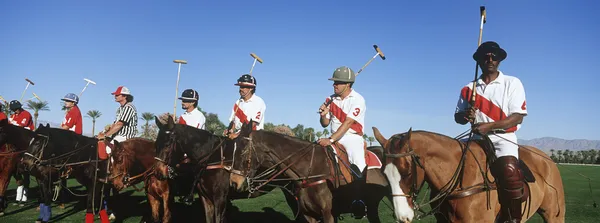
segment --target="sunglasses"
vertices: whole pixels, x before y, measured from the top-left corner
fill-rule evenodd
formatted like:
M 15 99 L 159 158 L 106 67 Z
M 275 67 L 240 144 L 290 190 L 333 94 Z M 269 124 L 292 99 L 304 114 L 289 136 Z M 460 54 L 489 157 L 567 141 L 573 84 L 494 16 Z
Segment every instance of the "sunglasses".
M 481 57 L 480 56 L 481 60 L 485 61 L 489 61 L 490 57 L 492 60 L 493 61 L 499 61 L 500 57 L 493 53 L 490 53 L 483 55 Z

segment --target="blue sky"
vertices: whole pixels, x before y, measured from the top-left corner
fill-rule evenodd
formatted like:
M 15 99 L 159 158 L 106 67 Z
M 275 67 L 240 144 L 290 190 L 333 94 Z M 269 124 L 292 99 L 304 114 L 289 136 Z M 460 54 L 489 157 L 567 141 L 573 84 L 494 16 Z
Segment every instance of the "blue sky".
M 550 136 L 571 139 L 600 139 L 597 129 L 600 123 L 597 113 L 599 106 L 598 75 L 590 65 L 597 63 L 599 46 L 596 41 L 599 29 L 598 3 L 591 1 L 501 1 L 195 1 L 36 1 L 3 1 L 0 5 L 0 73 L 3 84 L 0 93 L 6 100 L 19 99 L 25 86 L 26 77 L 37 83 L 27 91 L 26 99 L 34 92 L 50 103 L 51 111 L 41 112 L 39 119 L 61 123 L 64 114 L 60 109 L 60 99 L 68 92 L 79 93 L 85 84 L 84 77 L 97 81 L 97 86 L 89 86 L 81 98 L 80 107 L 83 113 L 94 108 L 104 113 L 97 123 L 98 128 L 113 121 L 118 105 L 110 94 L 120 85 L 128 86 L 136 98 L 134 102 L 140 112 L 173 112 L 177 67 L 171 60 L 182 59 L 189 61 L 182 68 L 179 89 L 194 88 L 200 93 L 200 105 L 204 110 L 217 113 L 223 122 L 227 122 L 233 102 L 239 97 L 234 83 L 239 76 L 249 71 L 252 61 L 248 53 L 253 52 L 265 60 L 252 71 L 258 82 L 257 94 L 267 102 L 266 118 L 268 122 L 319 127 L 317 108 L 332 91 L 331 82 L 327 80 L 337 66 L 347 65 L 357 71 L 374 53 L 373 44 L 379 45 L 387 57 L 385 61 L 377 59 L 358 76 L 355 88 L 367 101 L 366 122 L 367 134 L 372 135 L 371 126 L 377 126 L 385 136 L 406 131 L 411 127 L 455 136 L 468 128 L 454 123 L 453 114 L 461 87 L 473 78 L 474 62 L 471 57 L 476 48 L 479 29 L 479 5 L 486 5 L 488 18 L 484 27 L 483 40 L 496 40 L 509 54 L 499 69 L 507 74 L 519 77 L 525 86 L 529 112 L 518 135 L 522 139 Z M 84 132 L 91 132 L 91 119 L 84 118 Z

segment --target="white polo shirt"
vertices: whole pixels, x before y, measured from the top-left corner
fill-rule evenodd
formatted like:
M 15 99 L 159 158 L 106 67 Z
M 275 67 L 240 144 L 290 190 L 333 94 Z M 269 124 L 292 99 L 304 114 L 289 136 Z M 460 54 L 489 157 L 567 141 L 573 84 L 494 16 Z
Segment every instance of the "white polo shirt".
M 363 132 L 366 107 L 365 99 L 357 92 L 352 88 L 350 94 L 346 98 L 342 99 L 338 96 L 333 97 L 333 102 L 329 106 L 329 112 L 326 116 L 326 118 L 330 119 L 332 131 L 335 133 L 345 120 L 348 118 L 354 119 L 356 121 L 344 135 L 353 134 L 363 136 L 364 132 Z M 330 98 L 326 98 L 326 102 L 330 102 Z
M 235 102 L 228 122 L 234 121 L 234 133 L 240 130 L 242 126 L 242 123 L 247 123 L 251 120 L 258 123 L 255 130 L 262 130 L 264 126 L 264 118 L 266 106 L 262 98 L 254 94 L 248 101 L 243 101 L 243 99 L 240 99 Z
M 485 122 L 494 122 L 502 120 L 515 113 L 527 115 L 525 91 L 521 81 L 517 78 L 512 76 L 506 75 L 499 71 L 499 74 L 497 78 L 486 85 L 481 78 L 477 80 L 477 84 L 476 87 L 477 91 L 475 107 L 477 108 L 476 117 L 475 119 L 476 123 Z M 471 82 L 463 87 L 456 108 L 456 113 L 464 111 L 468 108 L 470 99 L 472 95 L 472 86 L 473 82 Z M 507 133 L 516 132 L 520 127 L 520 123 L 516 126 L 505 130 Z
M 206 126 L 205 125 L 206 119 L 203 113 L 201 112 L 196 108 L 190 112 L 185 111 L 180 117 L 178 123 L 188 125 L 197 128 L 201 129 L 206 130 Z

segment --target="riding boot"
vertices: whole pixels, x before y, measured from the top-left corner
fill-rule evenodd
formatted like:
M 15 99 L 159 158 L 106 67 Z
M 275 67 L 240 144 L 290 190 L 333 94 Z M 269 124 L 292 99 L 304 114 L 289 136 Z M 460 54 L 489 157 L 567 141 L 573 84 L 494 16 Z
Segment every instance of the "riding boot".
M 523 200 L 525 200 L 524 185 L 524 177 L 519 167 L 517 158 L 513 156 L 504 156 L 498 158 L 492 165 L 491 171 L 496 180 L 497 184 L 498 197 L 501 207 L 499 215 L 498 222 L 503 222 L 516 223 L 520 222 L 522 217 L 521 206 Z
M 361 171 L 356 165 L 352 164 L 351 163 L 351 168 L 353 172 L 352 174 L 353 178 L 353 183 L 352 181 L 355 200 L 353 200 L 351 207 L 351 212 L 353 215 L 355 219 L 362 219 L 366 214 L 366 205 L 362 199 L 362 193 L 363 186 L 366 182 L 366 178 L 365 174 L 366 172 Z M 358 174 L 361 176 L 356 176 L 356 174 Z

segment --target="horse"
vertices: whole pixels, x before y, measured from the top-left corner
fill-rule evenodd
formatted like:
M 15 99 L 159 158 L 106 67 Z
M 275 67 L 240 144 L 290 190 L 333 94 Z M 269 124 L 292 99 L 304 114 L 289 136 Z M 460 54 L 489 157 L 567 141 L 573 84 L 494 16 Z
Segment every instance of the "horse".
M 23 159 L 23 163 L 28 170 L 38 181 L 42 202 L 37 222 L 48 222 L 51 217 L 52 188 L 52 184 L 57 181 L 66 174 L 74 176 L 80 184 L 87 188 L 87 205 L 86 222 L 93 222 L 94 218 L 94 210 L 99 207 L 99 214 L 103 223 L 108 223 L 108 216 L 105 209 L 102 209 L 101 202 L 101 194 L 104 184 L 98 181 L 98 179 L 107 177 L 104 171 L 107 164 L 106 160 L 99 160 L 97 150 L 98 139 L 81 135 L 69 130 L 65 130 L 57 128 L 51 128 L 48 124 L 44 126 L 40 124 L 36 131 L 37 135 L 32 140 Z
M 489 141 L 479 141 L 463 142 L 459 140 L 442 134 L 426 131 L 413 131 L 411 127 L 408 132 L 393 135 L 388 140 L 381 134 L 377 128 L 373 127 L 374 135 L 385 151 L 385 173 L 390 181 L 393 194 L 393 201 L 395 217 L 399 221 L 410 222 L 414 219 L 422 216 L 415 216 L 422 206 L 430 203 L 432 211 L 423 215 L 433 214 L 438 222 L 494 222 L 500 210 L 495 182 L 489 171 L 489 157 L 486 153 L 494 152 L 493 147 Z M 547 222 L 565 222 L 565 203 L 562 179 L 556 164 L 544 153 L 535 147 L 519 145 L 519 157 L 522 162 L 520 165 L 526 180 L 525 193 L 529 193 L 529 198 L 522 201 L 523 216 L 522 221 L 528 220 L 536 212 Z M 424 182 L 428 183 L 431 192 L 430 201 L 424 204 L 417 204 L 417 197 Z
M 155 156 L 155 145 L 154 141 L 143 138 L 132 138 L 120 143 L 114 140 L 114 146 L 111 156 L 115 158 L 111 163 L 111 173 L 108 178 L 118 192 L 128 187 L 132 186 L 139 190 L 135 185 L 140 182 L 144 181 L 144 188 L 151 208 L 152 218 L 152 222 L 160 222 L 167 223 L 171 221 L 169 186 L 166 181 L 157 179 L 153 172 L 156 163 Z M 162 210 L 163 216 L 161 222 L 160 214 L 161 200 L 162 202 Z
M 229 199 L 252 198 L 263 194 L 231 193 L 229 186 L 229 167 L 236 144 L 243 143 L 243 136 L 232 140 L 227 137 L 215 135 L 208 131 L 181 124 L 176 124 L 170 115 L 166 121 L 164 117 L 160 119 L 155 116 L 155 121 L 159 131 L 156 141 L 156 145 L 159 161 L 155 169 L 157 176 L 164 176 L 161 178 L 177 179 L 186 174 L 192 178 L 192 190 L 196 188 L 203 204 L 206 222 L 226 222 L 227 218 L 226 213 L 227 208 L 230 204 Z M 296 203 L 294 197 L 286 195 L 286 200 L 293 210 Z M 277 185 L 285 191 L 290 189 L 284 186 Z M 249 134 L 242 132 L 240 136 Z M 276 187 L 264 190 L 269 191 Z M 184 158 L 185 153 L 189 158 Z
M 4 211 L 8 205 L 5 196 L 6 190 L 13 174 L 17 169 L 19 165 L 19 161 L 22 157 L 22 155 L 26 150 L 31 140 L 36 135 L 33 131 L 8 123 L 7 119 L 0 120 L 0 151 L 0 175 L 0 216 L 4 215 Z
M 308 222 L 316 222 L 322 218 L 322 222 L 331 223 L 335 222 L 342 213 L 351 213 L 350 205 L 356 191 L 355 184 L 351 184 L 352 178 L 339 173 L 343 168 L 337 166 L 348 165 L 341 159 L 336 160 L 334 152 L 313 142 L 274 132 L 262 130 L 250 132 L 245 148 L 239 147 L 234 154 L 234 162 L 231 170 L 230 183 L 233 188 L 238 191 L 243 191 L 247 190 L 254 191 L 259 189 L 265 184 L 279 175 L 283 175 L 297 187 L 295 193 L 299 201 L 301 212 Z M 389 184 L 380 169 L 366 169 L 366 181 L 362 187 L 360 199 L 366 202 L 367 216 L 369 222 L 380 222 L 378 209 L 381 199 L 389 194 Z M 253 186 L 257 178 L 261 179 L 268 176 L 266 182 L 257 181 L 261 185 Z M 259 167 L 266 168 L 267 171 L 259 172 Z M 241 129 L 252 127 L 244 124 Z

